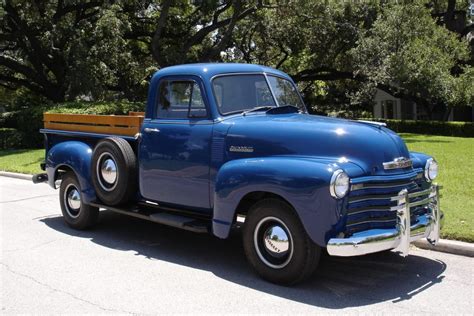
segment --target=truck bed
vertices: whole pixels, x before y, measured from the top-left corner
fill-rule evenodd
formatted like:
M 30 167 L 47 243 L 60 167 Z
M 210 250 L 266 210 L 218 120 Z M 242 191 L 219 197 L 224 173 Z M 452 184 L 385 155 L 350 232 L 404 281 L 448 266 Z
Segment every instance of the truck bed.
M 124 136 L 133 136 L 140 132 L 140 128 L 144 118 L 144 112 L 130 112 L 129 115 L 99 115 L 77 114 L 66 114 L 44 113 L 43 120 L 45 129 L 58 130 L 76 132 L 81 132 L 102 134 Z

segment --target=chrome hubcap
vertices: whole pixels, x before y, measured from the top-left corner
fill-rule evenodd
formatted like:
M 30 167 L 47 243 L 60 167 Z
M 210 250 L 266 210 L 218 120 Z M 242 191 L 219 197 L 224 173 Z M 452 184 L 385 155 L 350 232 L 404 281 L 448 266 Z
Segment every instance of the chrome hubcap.
M 293 241 L 288 227 L 279 218 L 273 217 L 265 217 L 257 225 L 254 234 L 254 244 L 257 254 L 264 264 L 275 269 L 280 269 L 286 266 L 290 261 L 293 255 Z
M 112 184 L 116 181 L 117 177 L 117 170 L 115 162 L 111 159 L 105 159 L 102 164 L 101 166 L 101 170 L 102 176 L 106 183 Z
M 69 184 L 66 188 L 64 192 L 65 192 L 64 197 L 64 204 L 67 212 L 72 218 L 76 218 L 79 216 L 81 205 L 81 196 L 79 191 L 73 184 Z
M 116 187 L 119 174 L 117 169 L 117 165 L 115 161 L 112 156 L 108 153 L 102 153 L 99 157 L 96 169 L 97 174 L 97 178 L 100 185 L 105 191 L 112 191 Z
M 273 256 L 278 257 L 282 257 L 288 254 L 289 246 L 289 240 L 288 236 L 284 230 L 281 226 L 276 225 L 270 227 L 265 231 L 264 236 L 264 243 L 266 250 Z

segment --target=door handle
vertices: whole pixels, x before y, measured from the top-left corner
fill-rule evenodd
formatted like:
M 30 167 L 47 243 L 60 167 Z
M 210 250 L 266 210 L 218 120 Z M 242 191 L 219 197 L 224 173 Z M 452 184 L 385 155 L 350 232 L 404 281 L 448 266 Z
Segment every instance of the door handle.
M 159 129 L 155 128 L 144 128 L 144 132 L 149 133 L 153 132 L 154 133 L 159 133 L 160 131 Z

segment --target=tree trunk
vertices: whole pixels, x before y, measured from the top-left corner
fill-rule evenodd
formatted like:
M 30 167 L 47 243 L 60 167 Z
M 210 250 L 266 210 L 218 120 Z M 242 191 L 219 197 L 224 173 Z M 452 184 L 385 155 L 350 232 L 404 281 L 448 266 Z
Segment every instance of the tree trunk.
M 160 46 L 161 35 L 163 30 L 165 27 L 168 16 L 169 10 L 171 6 L 172 0 L 165 0 L 162 5 L 160 16 L 158 20 L 157 27 L 153 36 L 151 45 L 151 49 L 153 57 L 158 64 L 162 64 L 160 62 L 161 57 Z
M 443 116 L 443 121 L 448 121 L 451 114 L 453 110 L 453 107 L 451 106 L 446 106 L 446 109 Z

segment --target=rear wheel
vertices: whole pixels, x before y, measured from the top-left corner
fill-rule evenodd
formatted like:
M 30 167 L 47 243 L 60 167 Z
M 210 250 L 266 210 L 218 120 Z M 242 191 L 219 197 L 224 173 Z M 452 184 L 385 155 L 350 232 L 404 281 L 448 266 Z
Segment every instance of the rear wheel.
M 277 199 L 266 199 L 255 204 L 249 212 L 246 218 L 243 230 L 243 240 L 244 248 L 248 261 L 260 276 L 271 282 L 284 285 L 291 285 L 302 281 L 311 276 L 317 267 L 321 251 L 320 247 L 313 243 L 305 231 L 303 226 L 291 207 L 286 203 Z
M 86 229 L 96 224 L 98 220 L 99 209 L 83 203 L 81 188 L 79 183 L 74 173 L 70 171 L 63 175 L 60 187 L 60 204 L 64 220 L 71 227 L 77 229 Z
M 107 205 L 117 205 L 126 203 L 133 197 L 136 192 L 137 184 L 137 166 L 135 154 L 129 143 L 123 139 L 118 137 L 111 137 L 103 140 L 98 143 L 93 151 L 91 172 L 92 182 L 98 198 Z

